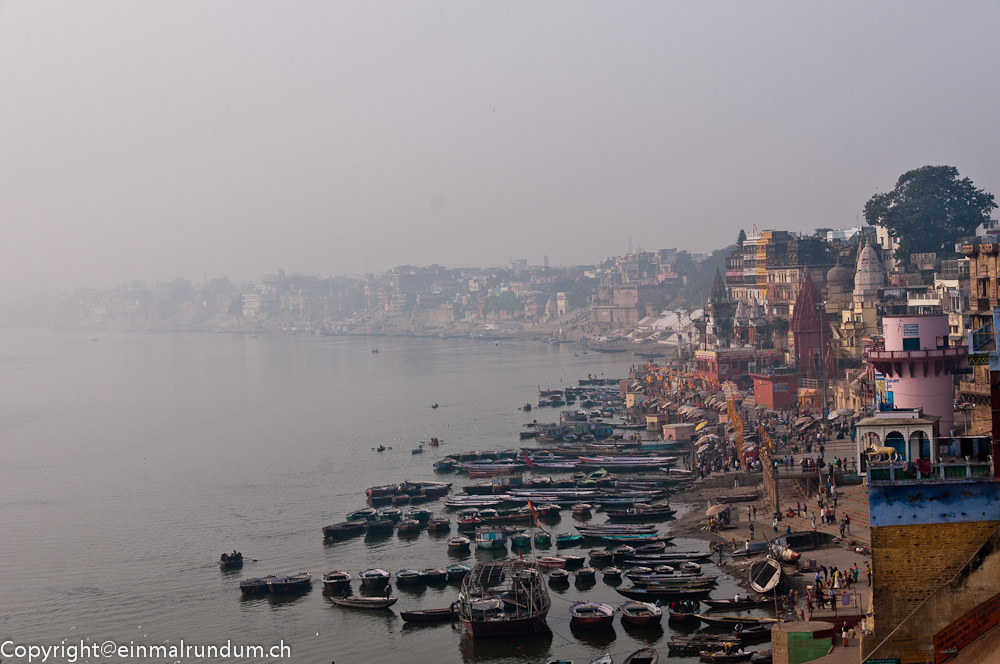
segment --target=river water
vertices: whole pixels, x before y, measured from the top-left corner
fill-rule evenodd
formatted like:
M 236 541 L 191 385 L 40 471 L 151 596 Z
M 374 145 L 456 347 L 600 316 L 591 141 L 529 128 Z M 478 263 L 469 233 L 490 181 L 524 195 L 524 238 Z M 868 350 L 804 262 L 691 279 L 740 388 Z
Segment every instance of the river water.
M 619 662 L 631 651 L 653 643 L 665 657 L 670 626 L 653 632 L 626 632 L 616 619 L 615 630 L 599 636 L 578 633 L 569 624 L 568 603 L 583 598 L 617 604 L 622 598 L 600 579 L 593 588 L 554 591 L 549 633 L 533 638 L 474 641 L 450 626 L 405 626 L 397 610 L 447 607 L 458 587 L 394 590 L 401 597 L 393 611 L 365 612 L 336 607 L 323 595 L 320 574 L 338 568 L 355 574 L 370 565 L 387 569 L 443 567 L 456 561 L 474 565 L 477 554 L 449 557 L 445 535 L 323 543 L 321 527 L 364 505 L 365 487 L 405 480 L 438 479 L 431 463 L 450 451 L 516 448 L 522 423 L 552 411 L 520 412 L 519 405 L 536 400 L 538 388 L 572 385 L 588 374 L 625 377 L 633 355 L 586 353 L 574 344 L 552 345 L 531 342 L 174 333 L 136 333 L 0 330 L 0 573 L 0 640 L 48 645 L 84 641 L 150 644 L 286 643 L 293 662 L 545 662 L 556 658 L 584 662 L 610 651 Z M 290 599 L 240 599 L 240 578 L 300 571 L 314 573 L 313 591 Z M 219 572 L 218 554 L 235 549 L 256 560 L 234 573 Z M 410 449 L 434 435 L 443 440 L 440 448 L 411 456 Z M 554 532 L 574 530 L 568 512 Z M 717 595 L 730 594 L 734 586 L 727 581 Z M 372 450 L 379 443 L 394 448 L 381 454 Z M 260 661 L 234 658 L 180 661 Z M 460 487 L 468 478 L 449 476 Z

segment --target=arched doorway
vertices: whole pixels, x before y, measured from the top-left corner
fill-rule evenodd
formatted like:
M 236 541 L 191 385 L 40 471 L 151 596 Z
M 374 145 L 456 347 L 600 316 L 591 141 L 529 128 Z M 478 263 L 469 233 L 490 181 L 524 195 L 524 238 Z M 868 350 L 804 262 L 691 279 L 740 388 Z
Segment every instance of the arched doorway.
M 920 458 L 929 460 L 931 458 L 930 441 L 923 431 L 915 431 L 911 433 L 909 440 L 909 452 L 908 459 L 913 460 Z
M 858 434 L 858 445 L 860 452 L 859 456 L 860 466 L 860 472 L 863 473 L 867 471 L 867 463 L 868 459 L 867 450 L 881 446 L 881 440 L 876 432 L 872 431 L 864 431 Z
M 897 431 L 892 431 L 886 436 L 884 444 L 886 446 L 893 447 L 901 458 L 906 458 L 906 440 L 903 435 L 903 434 Z

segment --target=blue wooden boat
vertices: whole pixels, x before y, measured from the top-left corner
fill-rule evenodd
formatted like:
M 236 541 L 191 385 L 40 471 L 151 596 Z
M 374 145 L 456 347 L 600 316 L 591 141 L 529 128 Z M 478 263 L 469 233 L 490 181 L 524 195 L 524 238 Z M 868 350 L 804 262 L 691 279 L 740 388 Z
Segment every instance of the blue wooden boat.
M 411 569 L 404 569 L 396 572 L 396 583 L 398 586 L 409 585 L 417 585 L 423 583 L 423 580 L 419 571 Z
M 447 579 L 449 581 L 460 581 L 472 570 L 469 566 L 461 564 L 453 564 L 446 567 Z
M 556 535 L 556 543 L 557 547 L 563 547 L 574 546 L 580 543 L 584 539 L 582 535 L 576 534 L 562 533 Z

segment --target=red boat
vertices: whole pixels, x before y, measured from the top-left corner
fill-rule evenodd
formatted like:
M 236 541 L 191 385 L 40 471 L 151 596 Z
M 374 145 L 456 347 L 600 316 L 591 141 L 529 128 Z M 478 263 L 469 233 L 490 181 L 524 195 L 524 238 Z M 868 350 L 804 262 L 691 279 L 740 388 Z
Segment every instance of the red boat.
M 570 606 L 571 623 L 592 628 L 608 628 L 613 626 L 615 609 L 611 606 L 606 604 L 591 602 L 575 602 Z

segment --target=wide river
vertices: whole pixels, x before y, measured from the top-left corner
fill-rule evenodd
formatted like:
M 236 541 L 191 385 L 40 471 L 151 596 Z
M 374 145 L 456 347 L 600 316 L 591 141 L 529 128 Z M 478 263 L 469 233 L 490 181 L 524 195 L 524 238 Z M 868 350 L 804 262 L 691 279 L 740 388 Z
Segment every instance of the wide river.
M 520 412 L 519 405 L 536 401 L 538 388 L 567 386 L 590 374 L 624 378 L 635 356 L 584 352 L 577 345 L 459 340 L 174 333 L 129 334 L 35 330 L 0 331 L 0 598 L 0 641 L 42 645 L 113 640 L 120 644 L 218 644 L 226 642 L 290 646 L 292 662 L 492 662 L 588 661 L 608 651 L 620 662 L 633 650 L 653 643 L 666 657 L 670 626 L 651 632 L 626 632 L 616 618 L 615 631 L 594 636 L 570 628 L 568 603 L 584 598 L 616 604 L 623 598 L 600 579 L 593 588 L 553 591 L 548 633 L 536 638 L 473 640 L 450 626 L 405 626 L 397 611 L 448 606 L 458 588 L 394 589 L 401 598 L 392 611 L 367 612 L 336 607 L 325 597 L 318 576 L 336 568 L 356 573 L 370 565 L 392 570 L 475 562 L 477 554 L 449 557 L 445 537 L 422 533 L 415 538 L 325 543 L 320 529 L 365 504 L 365 487 L 405 480 L 448 479 L 460 487 L 467 477 L 434 475 L 431 463 L 450 451 L 516 448 L 523 423 L 538 416 L 552 421 L 554 411 Z M 312 592 L 287 600 L 241 599 L 238 584 L 242 577 L 304 571 L 316 576 Z M 221 573 L 216 561 L 221 552 L 235 549 L 256 560 L 235 573 Z M 435 435 L 442 445 L 415 456 L 409 450 Z M 574 530 L 567 512 L 554 532 Z M 716 596 L 732 595 L 733 584 L 726 581 Z M 261 661 L 234 657 L 210 661 Z M 429 505 L 437 513 L 447 512 L 437 502 Z M 393 449 L 376 454 L 378 443 Z

